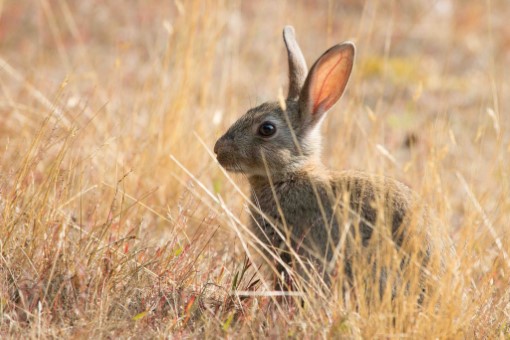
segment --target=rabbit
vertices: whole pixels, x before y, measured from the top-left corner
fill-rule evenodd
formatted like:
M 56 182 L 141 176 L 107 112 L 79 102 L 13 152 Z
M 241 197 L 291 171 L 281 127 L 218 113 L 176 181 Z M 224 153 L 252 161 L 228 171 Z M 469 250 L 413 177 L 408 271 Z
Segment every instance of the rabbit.
M 289 268 L 298 267 L 297 273 L 309 278 L 316 271 L 326 286 L 331 285 L 333 278 L 343 274 L 352 285 L 357 272 L 365 271 L 383 295 L 391 272 L 400 272 L 414 265 L 420 267 L 420 283 L 437 261 L 433 254 L 438 252 L 430 226 L 428 213 L 414 192 L 406 185 L 391 178 L 350 170 L 335 172 L 327 170 L 321 161 L 321 124 L 327 113 L 342 96 L 352 71 L 355 57 L 355 46 L 351 41 L 335 45 L 323 53 L 308 71 L 305 60 L 295 37 L 293 26 L 286 26 L 282 32 L 288 56 L 289 80 L 288 96 L 285 100 L 264 103 L 249 110 L 233 124 L 215 144 L 214 152 L 220 165 L 230 172 L 245 174 L 251 189 L 251 228 L 260 241 L 279 254 L 281 259 L 277 270 L 288 277 L 294 275 Z

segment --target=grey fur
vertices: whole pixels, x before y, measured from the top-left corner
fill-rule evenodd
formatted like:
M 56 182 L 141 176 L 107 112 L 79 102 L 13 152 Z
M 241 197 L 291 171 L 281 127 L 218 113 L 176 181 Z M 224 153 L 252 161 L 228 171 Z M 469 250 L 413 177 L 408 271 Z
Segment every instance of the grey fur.
M 308 71 L 305 59 L 295 38 L 295 32 L 293 26 L 285 26 L 283 33 L 284 41 L 287 49 L 289 72 L 289 82 L 288 99 L 297 99 L 306 77 Z
M 432 253 L 441 247 L 434 246 L 428 214 L 409 187 L 393 179 L 354 171 L 331 172 L 324 168 L 320 159 L 321 143 L 320 124 L 327 111 L 340 98 L 351 72 L 355 51 L 353 43 L 338 44 L 325 52 L 316 62 L 303 83 L 301 77 L 303 57 L 294 38 L 293 29 L 287 25 L 284 30 L 284 37 L 289 53 L 290 89 L 284 110 L 278 102 L 265 103 L 250 110 L 231 126 L 217 142 L 214 148 L 219 163 L 229 171 L 241 172 L 247 175 L 251 188 L 253 205 L 251 226 L 259 238 L 281 255 L 285 262 L 292 266 L 295 262 L 291 253 L 298 254 L 309 268 L 297 267 L 297 271 L 306 277 L 312 268 L 319 271 L 327 283 L 335 275 L 345 274 L 349 281 L 353 280 L 355 272 L 367 267 L 374 268 L 371 274 L 375 283 L 379 285 L 382 294 L 390 277 L 395 282 L 394 272 L 400 272 L 411 266 L 403 265 L 412 262 L 429 270 L 435 262 Z M 260 136 L 258 130 L 263 122 L 270 122 L 276 129 L 276 133 L 270 137 Z M 333 83 L 316 83 L 322 79 L 340 62 L 340 68 Z M 385 266 L 374 266 L 376 256 Z M 294 95 L 295 87 L 299 85 L 299 97 Z M 324 70 L 322 65 L 334 65 Z M 381 252 L 388 256 L 380 259 Z M 396 257 L 401 260 L 391 262 Z

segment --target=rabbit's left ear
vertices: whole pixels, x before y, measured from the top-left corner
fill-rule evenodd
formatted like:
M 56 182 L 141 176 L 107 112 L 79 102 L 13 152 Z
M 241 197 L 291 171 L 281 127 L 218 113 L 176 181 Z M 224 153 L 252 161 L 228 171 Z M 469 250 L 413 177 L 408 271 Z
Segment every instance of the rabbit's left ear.
M 306 78 L 307 72 L 307 67 L 306 62 L 299 46 L 296 40 L 294 28 L 291 26 L 285 26 L 283 32 L 283 36 L 288 55 L 289 75 L 289 84 L 288 99 L 298 99 L 300 91 Z
M 352 70 L 355 52 L 354 44 L 350 42 L 346 42 L 332 47 L 323 54 L 315 63 L 312 67 L 307 77 L 300 94 L 299 103 L 300 115 L 306 122 L 314 124 L 340 99 L 345 89 Z

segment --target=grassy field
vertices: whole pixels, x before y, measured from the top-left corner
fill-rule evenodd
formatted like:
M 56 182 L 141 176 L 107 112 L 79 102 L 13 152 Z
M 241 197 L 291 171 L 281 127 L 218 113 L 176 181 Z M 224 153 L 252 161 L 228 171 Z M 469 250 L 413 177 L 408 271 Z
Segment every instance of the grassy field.
M 193 0 L 67 1 L 63 0 L 13 1 L 0 2 L 0 336 L 19 338 L 205 337 L 400 338 L 510 338 L 510 70 L 510 5 L 507 0 L 279 1 Z M 307 294 L 304 306 L 292 298 L 275 298 L 264 271 L 256 270 L 245 233 L 247 183 L 243 177 L 227 177 L 210 153 L 216 139 L 247 109 L 287 92 L 287 61 L 281 34 L 284 24 L 292 24 L 309 65 L 330 46 L 349 38 L 357 44 L 357 58 L 346 94 L 324 122 L 324 164 L 333 169 L 360 169 L 395 177 L 412 187 L 424 199 L 455 243 L 459 265 L 438 281 L 434 302 L 420 308 L 404 297 L 396 303 L 355 302 L 345 298 L 334 284 L 331 294 Z

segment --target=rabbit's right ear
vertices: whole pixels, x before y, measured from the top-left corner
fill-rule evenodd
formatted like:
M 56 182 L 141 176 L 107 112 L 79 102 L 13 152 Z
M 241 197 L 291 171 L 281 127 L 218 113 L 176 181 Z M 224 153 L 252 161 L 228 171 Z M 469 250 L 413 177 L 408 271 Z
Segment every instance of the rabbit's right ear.
M 308 126 L 313 125 L 320 121 L 324 115 L 341 97 L 344 91 L 351 73 L 354 59 L 355 51 L 354 43 L 347 42 L 342 44 L 336 45 L 325 52 L 315 63 L 312 67 L 307 77 L 300 94 L 299 103 L 300 116 L 303 124 Z
M 296 99 L 298 98 L 302 87 L 305 81 L 307 73 L 307 67 L 306 62 L 299 46 L 296 40 L 294 28 L 291 26 L 285 26 L 283 32 L 283 36 L 288 55 L 289 73 L 289 89 L 287 99 Z

